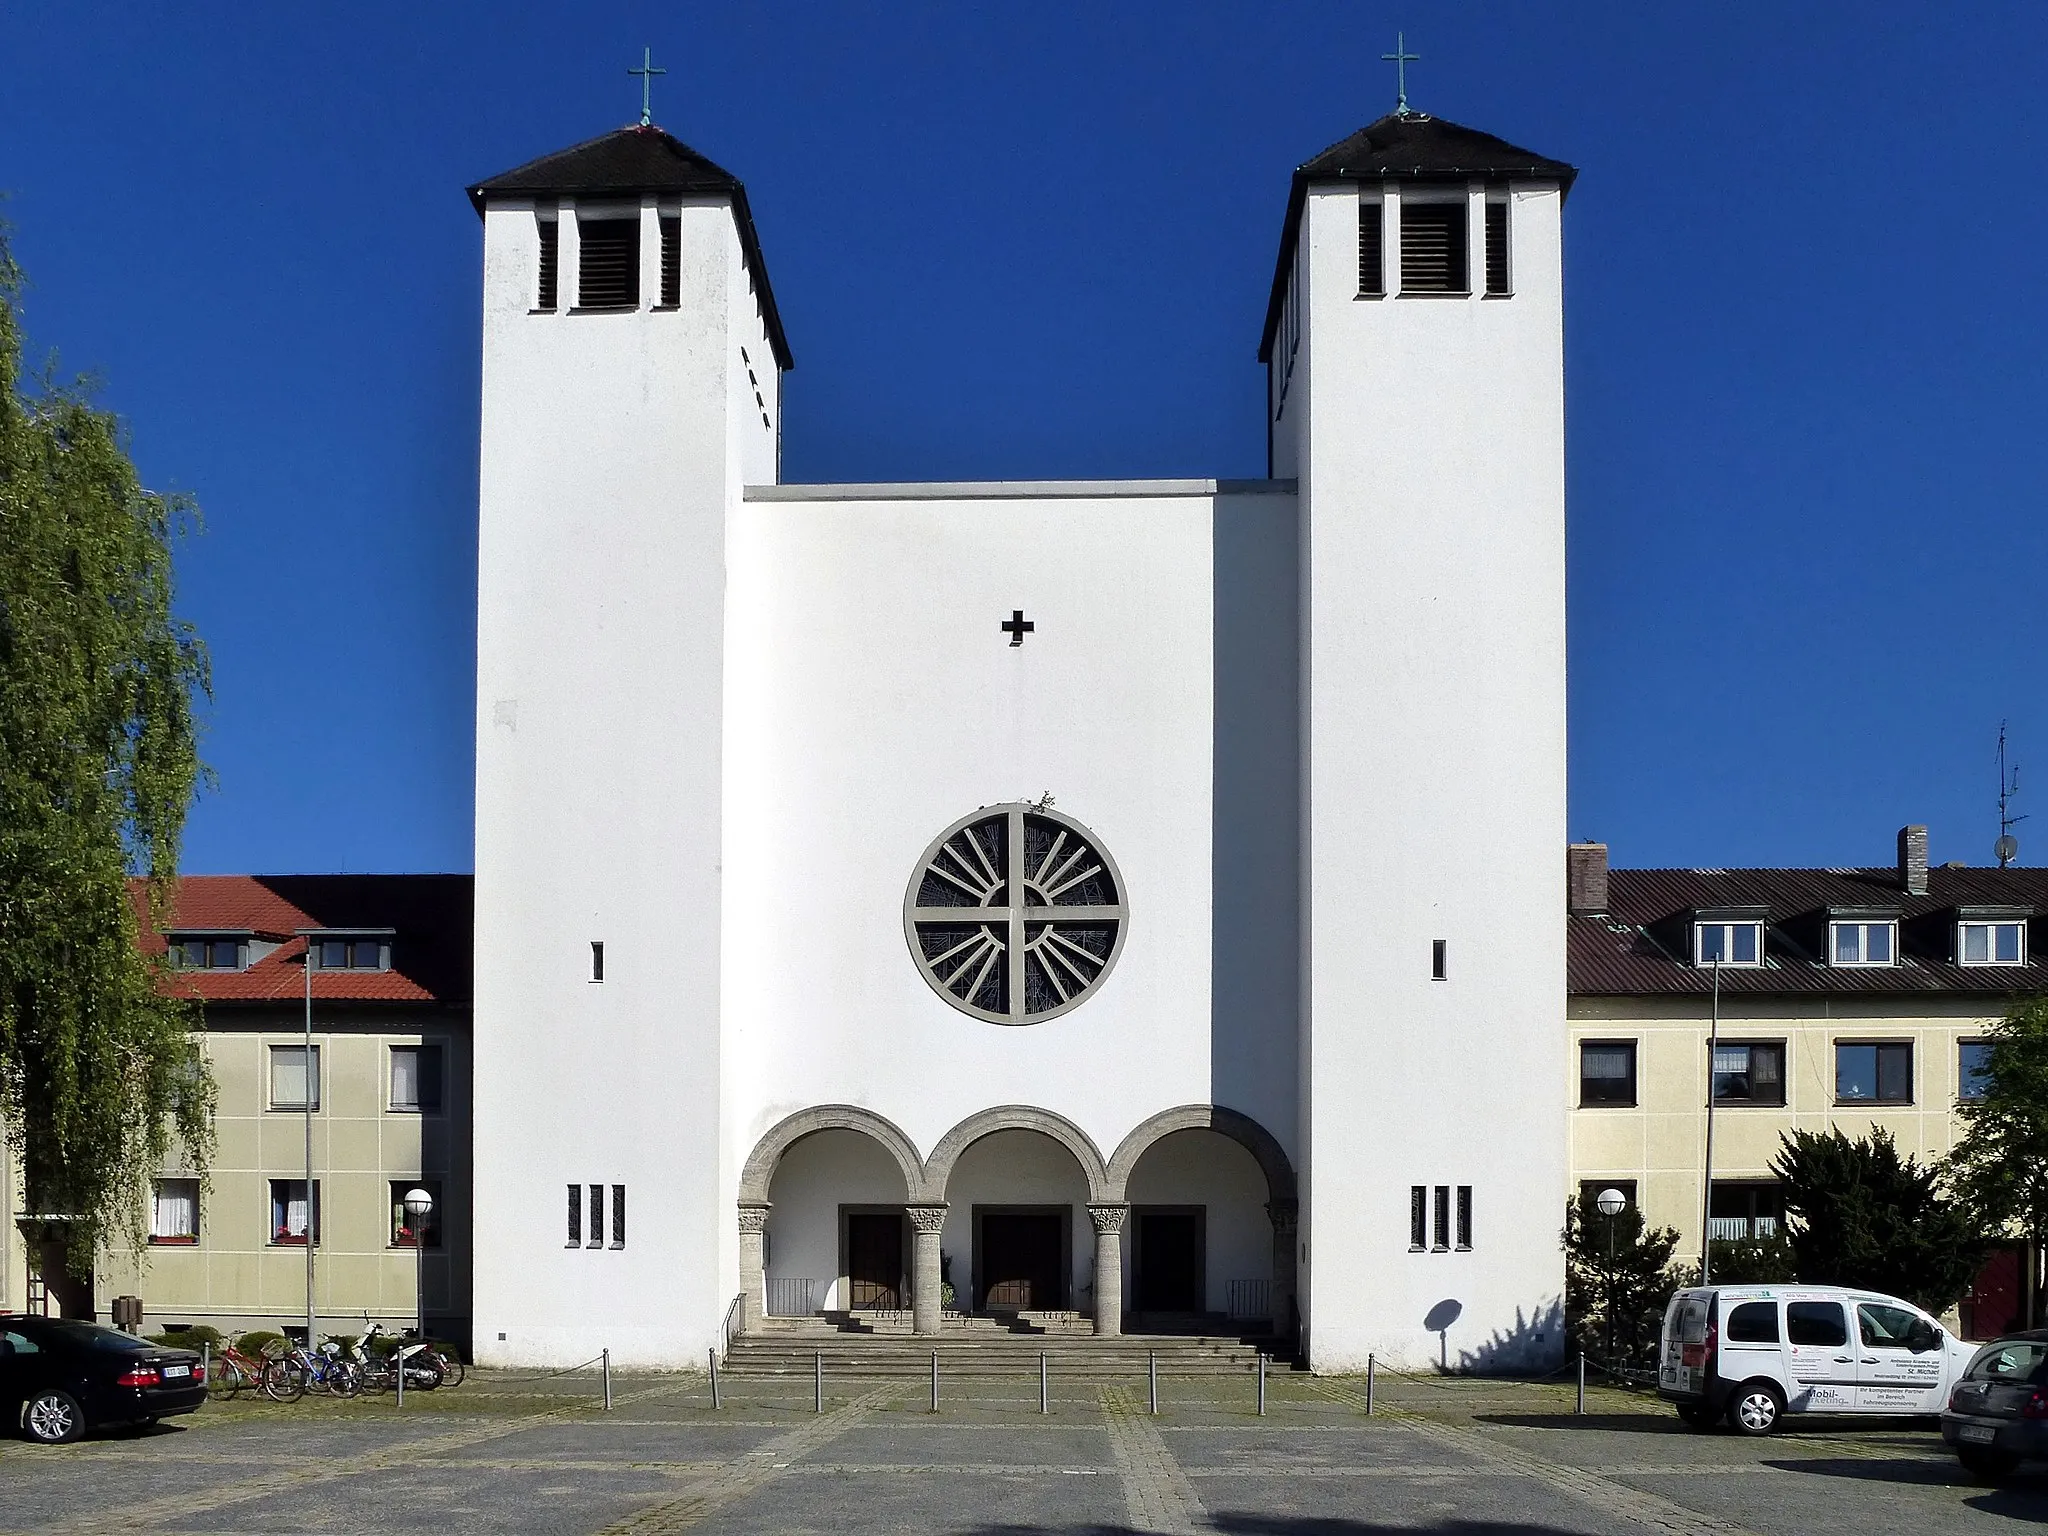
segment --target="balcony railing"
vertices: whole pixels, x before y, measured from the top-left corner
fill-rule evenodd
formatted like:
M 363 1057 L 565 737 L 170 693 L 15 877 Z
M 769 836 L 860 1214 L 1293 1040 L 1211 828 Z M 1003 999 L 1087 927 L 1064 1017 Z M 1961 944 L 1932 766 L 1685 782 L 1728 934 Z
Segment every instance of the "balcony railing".
M 1751 1217 L 1709 1217 L 1708 1226 L 1709 1239 L 1717 1241 L 1747 1241 L 1772 1237 L 1778 1230 L 1778 1219 L 1771 1216 Z

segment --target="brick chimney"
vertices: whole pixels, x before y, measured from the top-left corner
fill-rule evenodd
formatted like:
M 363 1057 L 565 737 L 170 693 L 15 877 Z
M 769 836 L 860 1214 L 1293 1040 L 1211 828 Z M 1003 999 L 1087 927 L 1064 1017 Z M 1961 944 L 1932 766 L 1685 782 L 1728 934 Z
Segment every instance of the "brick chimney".
M 1573 916 L 1604 914 L 1608 909 L 1608 847 L 1603 842 L 1572 843 L 1567 847 L 1568 913 Z M 1924 844 L 1923 840 L 1923 885 L 1924 889 Z
M 1928 892 L 1928 828 L 1924 825 L 1908 825 L 1899 830 L 1897 842 L 1898 879 L 1902 890 L 1908 894 L 1923 895 Z

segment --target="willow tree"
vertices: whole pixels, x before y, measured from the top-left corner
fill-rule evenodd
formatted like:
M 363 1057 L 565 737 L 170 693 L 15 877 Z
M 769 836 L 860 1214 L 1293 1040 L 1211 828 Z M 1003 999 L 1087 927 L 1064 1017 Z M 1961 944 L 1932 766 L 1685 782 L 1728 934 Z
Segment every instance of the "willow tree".
M 189 502 L 142 488 L 118 419 L 96 407 L 86 383 L 22 374 L 21 271 L 0 228 L 0 1121 L 21 1170 L 26 1213 L 64 1219 L 66 1267 L 82 1279 L 101 1244 L 141 1237 L 146 1183 L 176 1143 L 201 1172 L 211 1153 L 212 1083 L 193 1037 L 197 1006 L 166 991 L 162 965 L 137 947 L 139 922 L 162 920 L 174 887 L 180 836 L 199 773 L 194 703 L 210 686 L 205 653 L 192 629 L 174 615 L 172 545 L 195 517 Z

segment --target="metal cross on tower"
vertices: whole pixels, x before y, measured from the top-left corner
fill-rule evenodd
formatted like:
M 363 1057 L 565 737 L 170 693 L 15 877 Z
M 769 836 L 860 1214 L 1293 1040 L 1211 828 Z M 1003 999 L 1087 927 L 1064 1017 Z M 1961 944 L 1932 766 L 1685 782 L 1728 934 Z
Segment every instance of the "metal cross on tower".
M 999 629 L 1010 635 L 1010 646 L 1014 648 L 1022 645 L 1025 634 L 1035 631 L 1035 622 L 1026 619 L 1022 610 L 1015 610 L 1011 619 L 999 625 Z
M 627 74 L 642 77 L 643 98 L 640 122 L 642 126 L 651 126 L 651 81 L 654 76 L 667 74 L 666 68 L 658 68 L 651 65 L 651 48 L 643 48 L 643 65 L 639 67 L 629 67 Z
M 1396 116 L 1407 116 L 1410 111 L 1406 94 L 1405 77 L 1405 66 L 1407 62 L 1420 62 L 1420 56 L 1409 54 L 1405 51 L 1405 35 L 1398 31 L 1396 53 L 1382 55 L 1382 60 L 1397 63 L 1397 101 Z

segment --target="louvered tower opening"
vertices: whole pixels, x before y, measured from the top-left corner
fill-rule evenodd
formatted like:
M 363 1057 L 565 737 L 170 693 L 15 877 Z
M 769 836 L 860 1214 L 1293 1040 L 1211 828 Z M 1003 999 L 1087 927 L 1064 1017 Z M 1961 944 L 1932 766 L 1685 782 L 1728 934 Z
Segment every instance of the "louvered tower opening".
M 579 221 L 578 230 L 580 245 L 578 309 L 637 309 L 639 302 L 639 218 L 632 218 Z
M 1402 292 L 1437 292 L 1460 293 L 1469 291 L 1467 272 L 1467 206 L 1463 203 L 1403 203 L 1400 210 Z
M 1485 206 L 1485 253 L 1486 293 L 1490 295 L 1505 295 L 1509 293 L 1508 224 L 1508 206 L 1506 202 L 1488 201 Z
M 680 307 L 680 215 L 662 215 L 659 220 L 661 245 L 660 256 L 660 305 L 665 308 Z
M 1361 200 L 1359 207 L 1359 292 L 1361 296 L 1383 296 L 1385 292 L 1384 247 L 1384 203 Z
M 536 306 L 539 310 L 552 311 L 558 307 L 558 271 L 559 221 L 551 218 L 538 220 L 539 250 L 539 264 Z

